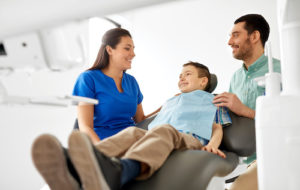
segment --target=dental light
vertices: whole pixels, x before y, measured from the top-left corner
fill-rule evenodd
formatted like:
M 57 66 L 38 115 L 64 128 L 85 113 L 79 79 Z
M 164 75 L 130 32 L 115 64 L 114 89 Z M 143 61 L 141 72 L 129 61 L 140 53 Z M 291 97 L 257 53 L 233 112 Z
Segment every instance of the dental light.
M 98 100 L 84 97 L 74 96 L 69 95 L 63 96 L 42 96 L 36 97 L 16 96 L 8 95 L 6 90 L 4 86 L 0 80 L 0 106 L 1 104 L 12 105 L 24 105 L 31 104 L 38 105 L 59 106 L 64 107 L 72 105 L 77 105 L 81 102 L 89 104 L 98 104 Z

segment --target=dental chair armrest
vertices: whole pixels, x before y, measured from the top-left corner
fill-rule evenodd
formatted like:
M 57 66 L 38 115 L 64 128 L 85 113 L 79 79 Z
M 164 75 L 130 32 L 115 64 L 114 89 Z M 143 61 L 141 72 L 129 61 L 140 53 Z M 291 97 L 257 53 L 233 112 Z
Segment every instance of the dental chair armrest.
M 232 125 L 227 127 L 223 127 L 223 136 L 222 143 L 220 149 L 235 153 L 239 156 L 244 157 L 252 156 L 251 155 L 256 152 L 255 125 L 255 120 L 253 119 L 248 118 L 239 116 L 234 113 L 230 111 L 229 113 L 232 120 Z
M 151 117 L 147 118 L 144 120 L 136 124 L 136 127 L 138 127 L 142 129 L 148 130 L 148 126 L 150 123 L 151 122 L 152 122 L 154 118 L 155 118 L 157 114 L 152 115 Z
M 224 159 L 219 156 L 205 151 L 195 150 L 177 150 L 173 151 L 161 168 L 157 172 L 156 171 L 150 179 L 140 181 L 136 180 L 126 185 L 121 189 L 126 190 L 141 190 L 139 189 L 147 190 L 167 190 L 165 189 L 180 190 L 184 189 L 193 190 L 199 190 L 206 189 L 209 183 L 213 176 L 217 176 L 222 177 L 227 175 L 234 170 L 238 163 L 238 157 L 235 153 L 225 152 L 227 157 Z

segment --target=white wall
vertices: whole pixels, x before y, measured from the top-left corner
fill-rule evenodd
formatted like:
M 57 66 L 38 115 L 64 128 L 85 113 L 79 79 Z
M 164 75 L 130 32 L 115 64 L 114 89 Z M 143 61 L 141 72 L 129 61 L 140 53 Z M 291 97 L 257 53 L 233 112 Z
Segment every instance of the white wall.
M 129 72 L 137 78 L 144 96 L 143 106 L 146 114 L 159 107 L 164 101 L 178 92 L 177 83 L 182 64 L 190 60 L 200 62 L 207 65 L 213 73 L 218 74 L 219 84 L 215 92 L 219 93 L 227 90 L 232 73 L 241 66 L 241 62 L 233 59 L 231 55 L 231 49 L 227 46 L 228 35 L 235 19 L 240 16 L 247 13 L 260 13 L 269 21 L 271 28 L 271 36 L 273 55 L 279 58 L 279 51 L 275 0 L 254 0 L 250 1 L 232 0 L 192 0 L 183 1 L 140 9 L 119 14 L 125 18 L 124 27 L 131 31 L 136 48 L 136 57 L 133 63 L 133 67 Z M 72 127 L 76 113 L 76 107 L 62 108 L 31 106 L 20 106 L 16 105 L 10 106 L 0 105 L 0 124 L 1 128 L 0 139 L 0 148 L 1 152 L 0 161 L 0 189 L 39 189 L 44 182 L 32 165 L 30 154 L 30 148 L 33 140 L 38 134 L 49 132 L 56 135 L 66 145 L 68 135 Z M 16 73 L 10 76 L 0 78 L 11 94 L 28 95 L 32 94 L 45 95 L 62 95 L 71 93 L 75 79 L 84 68 L 80 68 L 64 72 L 52 73 L 44 71 L 29 74 L 23 73 Z
M 276 1 L 272 0 L 266 0 L 262 1 L 258 0 L 247 1 L 235 0 L 191 0 L 150 7 L 128 12 L 122 15 L 128 19 L 131 25 L 127 26 L 132 33 L 136 48 L 136 57 L 134 60 L 132 68 L 129 72 L 133 74 L 137 79 L 144 95 L 143 105 L 147 114 L 161 105 L 165 100 L 178 92 L 177 84 L 178 78 L 182 65 L 190 60 L 199 62 L 208 66 L 211 72 L 217 75 L 219 82 L 215 93 L 220 93 L 228 90 L 230 78 L 234 71 L 241 67 L 241 61 L 236 60 L 232 57 L 231 50 L 227 43 L 231 29 L 235 20 L 239 17 L 245 14 L 254 13 L 262 14 L 270 24 L 271 30 L 270 39 L 272 43 L 273 56 L 279 58 L 279 40 L 277 28 Z
M 23 189 L 40 189 L 44 184 L 42 179 L 35 169 L 32 163 L 30 150 L 34 138 L 43 133 L 50 133 L 58 137 L 65 147 L 67 144 L 67 138 L 73 126 L 76 116 L 76 107 L 57 107 L 49 106 L 27 105 L 23 106 L 19 105 L 0 105 L 0 148 L 1 152 L 0 161 L 0 189 L 14 190 Z M 51 73 L 44 71 L 30 74 L 22 73 L 16 73 L 2 80 L 6 85 L 9 84 L 7 91 L 11 94 L 28 96 L 33 95 L 42 96 L 63 95 L 70 94 L 75 78 L 79 72 Z

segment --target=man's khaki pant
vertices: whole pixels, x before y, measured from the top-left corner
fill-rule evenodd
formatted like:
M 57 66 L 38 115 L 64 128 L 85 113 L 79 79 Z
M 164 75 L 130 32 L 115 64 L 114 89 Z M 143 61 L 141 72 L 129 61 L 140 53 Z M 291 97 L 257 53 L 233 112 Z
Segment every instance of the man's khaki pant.
M 230 188 L 230 190 L 258 190 L 258 186 L 257 171 L 257 165 L 256 161 L 249 166 L 246 172 L 238 177 L 232 184 Z
M 171 152 L 176 149 L 193 149 L 197 150 L 201 149 L 202 145 L 199 140 L 190 135 L 178 132 L 175 128 L 169 125 L 165 124 L 165 125 L 158 126 L 148 131 L 135 127 L 129 127 L 113 136 L 104 140 L 95 145 L 97 149 L 108 156 L 112 157 L 116 157 L 130 159 L 139 161 L 149 167 L 137 178 L 140 179 L 146 179 L 151 176 L 154 172 L 160 168 L 168 157 Z

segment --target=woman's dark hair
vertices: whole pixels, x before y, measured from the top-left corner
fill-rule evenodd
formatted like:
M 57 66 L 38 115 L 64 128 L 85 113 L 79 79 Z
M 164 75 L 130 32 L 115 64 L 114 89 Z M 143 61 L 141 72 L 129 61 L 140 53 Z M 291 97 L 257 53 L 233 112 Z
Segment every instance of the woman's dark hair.
M 268 39 L 270 31 L 270 28 L 268 23 L 262 15 L 256 14 L 249 14 L 242 16 L 235 21 L 234 24 L 240 23 L 241 22 L 245 22 L 244 28 L 247 30 L 248 34 L 252 34 L 255 30 L 259 31 L 260 35 L 260 37 L 263 47 L 264 47 L 266 42 Z
M 107 67 L 109 63 L 109 56 L 106 50 L 106 47 L 107 45 L 113 48 L 114 49 L 119 42 L 120 42 L 122 37 L 126 37 L 127 36 L 131 38 L 131 34 L 127 30 L 120 28 L 109 29 L 103 36 L 102 39 L 102 43 L 98 52 L 97 57 L 92 67 L 87 70 L 94 70 L 99 69 L 99 70 L 103 69 Z
M 208 91 L 210 87 L 211 75 L 209 71 L 208 67 L 200 63 L 196 62 L 189 61 L 189 62 L 183 65 L 183 67 L 188 66 L 194 66 L 198 71 L 198 75 L 199 79 L 201 77 L 207 77 L 208 79 L 207 85 L 206 86 L 204 90 L 208 92 Z

